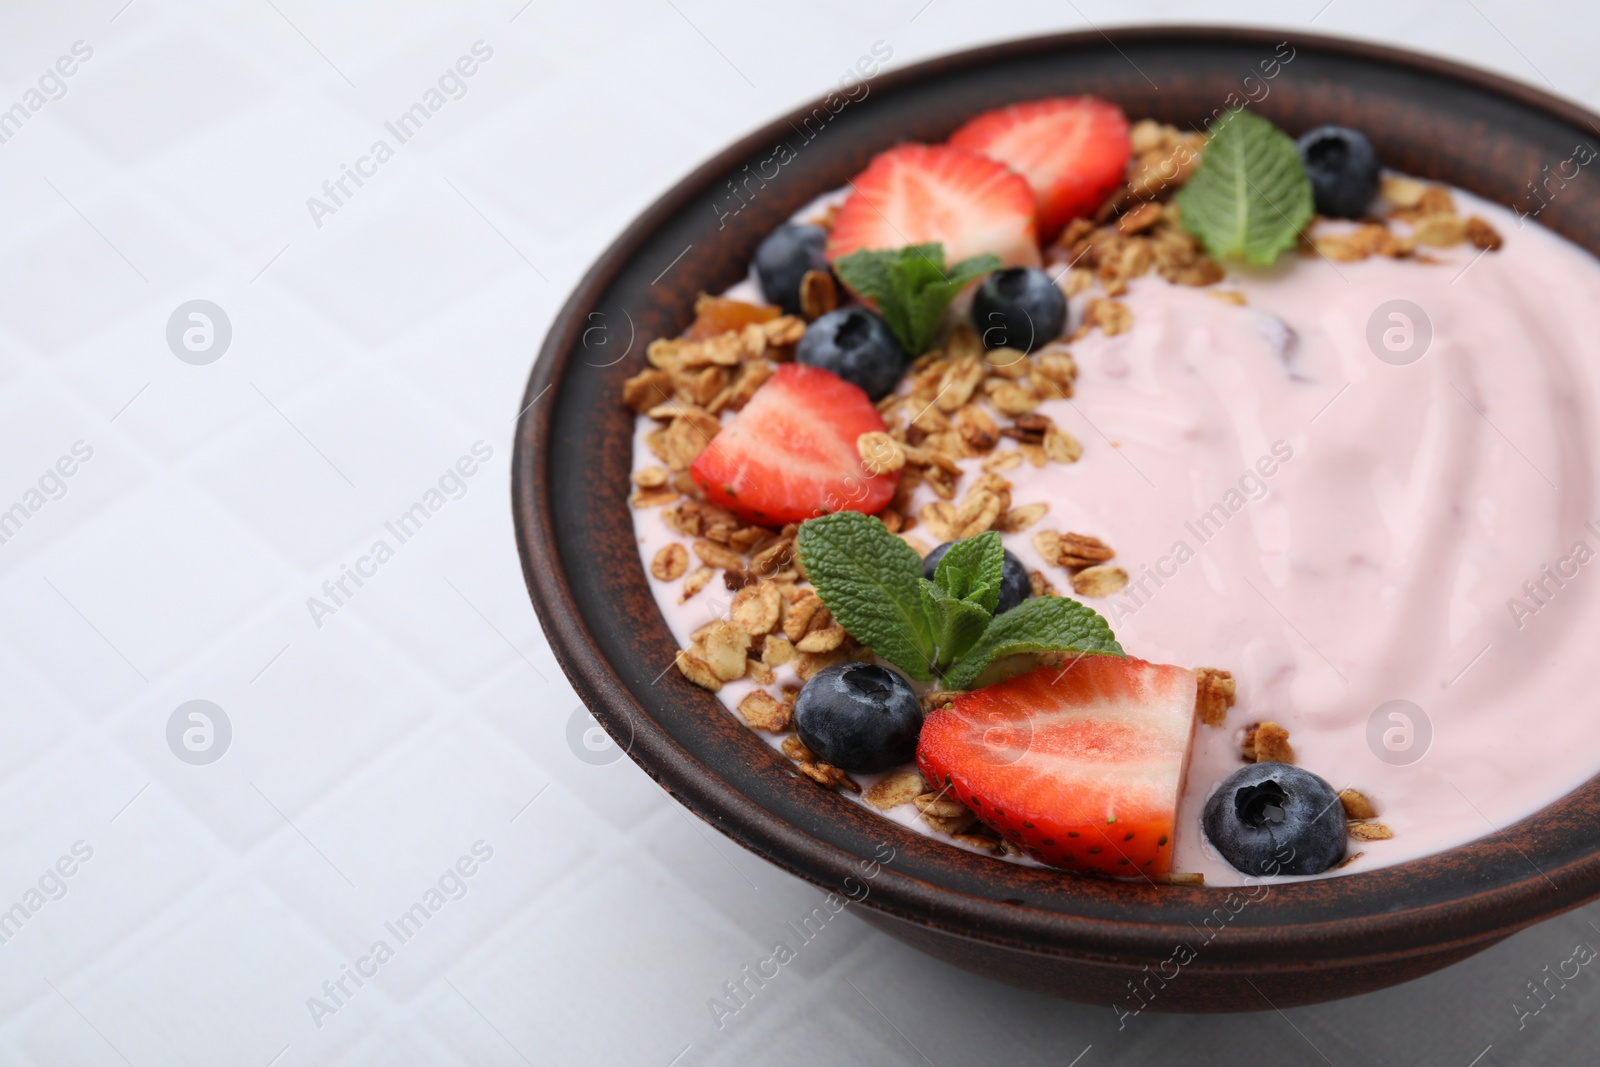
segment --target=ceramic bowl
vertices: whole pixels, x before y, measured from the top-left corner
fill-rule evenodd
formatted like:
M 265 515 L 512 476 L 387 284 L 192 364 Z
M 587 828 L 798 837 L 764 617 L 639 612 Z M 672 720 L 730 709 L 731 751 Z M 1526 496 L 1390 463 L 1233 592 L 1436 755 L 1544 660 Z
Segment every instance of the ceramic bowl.
M 1128 982 L 1146 992 L 1150 1010 L 1252 1010 L 1354 995 L 1419 976 L 1472 955 L 1521 928 L 1600 896 L 1600 779 L 1512 826 L 1432 857 L 1348 876 L 1277 885 L 1242 907 L 1238 889 L 1114 883 L 1006 863 L 925 838 L 811 783 L 707 693 L 671 670 L 676 645 L 654 602 L 638 552 L 626 495 L 633 415 L 620 403 L 621 382 L 643 366 L 646 343 L 686 328 L 698 292 L 718 292 L 743 278 L 759 240 L 804 204 L 859 172 L 874 154 L 902 140 L 937 142 L 979 111 L 1047 95 L 1090 93 L 1117 102 L 1129 114 L 1201 129 L 1215 110 L 1243 100 L 1293 135 L 1327 122 L 1367 131 L 1388 167 L 1452 184 L 1524 212 L 1536 207 L 1529 185 L 1593 140 L 1600 118 L 1527 86 L 1440 60 L 1367 44 L 1276 31 L 1166 27 L 1043 37 L 979 49 L 880 74 L 861 89 L 803 108 L 721 152 L 661 197 L 595 262 L 558 315 L 533 368 L 516 437 L 513 490 L 516 530 L 529 592 L 556 655 L 586 705 L 629 755 L 686 807 L 739 843 L 819 888 L 863 898 L 854 912 L 884 931 L 932 955 L 993 978 L 1062 997 L 1132 1007 Z M 1600 189 L 1585 173 L 1550 198 L 1538 221 L 1593 252 L 1600 251 Z

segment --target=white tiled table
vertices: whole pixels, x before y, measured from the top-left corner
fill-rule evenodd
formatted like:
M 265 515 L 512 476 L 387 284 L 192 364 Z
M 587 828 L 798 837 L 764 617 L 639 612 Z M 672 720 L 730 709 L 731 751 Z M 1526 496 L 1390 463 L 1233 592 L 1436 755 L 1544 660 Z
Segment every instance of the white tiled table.
M 720 1031 L 705 1005 L 820 895 L 720 838 L 672 804 L 630 762 L 584 763 L 566 740 L 575 703 L 526 603 L 506 498 L 511 425 L 531 358 L 555 308 L 589 262 L 633 215 L 695 163 L 746 130 L 824 90 L 876 40 L 894 48 L 891 67 L 964 46 L 1057 28 L 1193 17 L 1185 4 L 900 2 L 749 5 L 703 0 L 556 5 L 543 0 L 318 4 L 307 0 L 11 0 L 0 11 L 0 110 L 13 104 L 78 40 L 94 52 L 0 147 L 0 511 L 19 501 L 79 440 L 94 452 L 0 549 L 0 908 L 53 893 L 0 946 L 0 1065 L 102 1065 L 894 1063 L 1555 1063 L 1579 1063 L 1600 992 L 1585 973 L 1520 1031 L 1512 1003 L 1541 969 L 1600 936 L 1591 909 L 1546 924 L 1439 976 L 1367 998 L 1276 1015 L 1138 1019 L 1119 1034 L 1112 1011 L 1025 995 L 925 959 L 843 915 Z M 1208 4 L 1208 19 L 1317 27 L 1452 54 L 1595 104 L 1600 98 L 1587 6 L 1455 0 L 1419 3 Z M 400 116 L 479 40 L 493 53 L 412 139 L 320 221 L 306 206 Z M 231 347 L 209 366 L 178 361 L 164 339 L 173 309 L 196 297 L 216 302 L 232 322 Z M 191 766 L 168 749 L 168 716 L 194 698 L 222 707 L 233 737 L 220 762 Z M 478 442 L 493 455 L 402 545 L 384 532 Z M 397 551 L 316 624 L 305 604 L 382 537 Z M 402 942 L 387 928 L 444 878 L 437 909 Z M 394 950 L 373 977 L 324 993 L 382 939 Z

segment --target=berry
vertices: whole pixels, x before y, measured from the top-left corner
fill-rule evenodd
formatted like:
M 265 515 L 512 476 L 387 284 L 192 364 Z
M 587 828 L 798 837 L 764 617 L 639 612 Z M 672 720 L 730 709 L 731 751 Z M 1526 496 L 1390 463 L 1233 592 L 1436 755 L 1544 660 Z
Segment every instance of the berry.
M 690 466 L 690 473 L 710 501 L 749 522 L 774 527 L 837 511 L 852 510 L 872 514 L 883 508 L 894 494 L 899 475 L 869 475 L 862 466 L 855 443 L 862 433 L 885 430 L 883 420 L 861 389 L 820 368 L 790 362 L 779 367 L 737 415 L 720 429 Z
M 1025 181 L 1002 164 L 978 154 L 947 147 L 907 143 L 880 153 L 851 183 L 853 191 L 838 210 L 826 249 L 830 262 L 859 250 L 889 250 L 920 243 L 941 242 L 949 266 L 980 253 L 996 253 L 1005 265 L 1039 265 L 1034 198 Z
M 973 323 L 987 349 L 1006 347 L 1029 352 L 1059 337 L 1066 322 L 1067 304 L 1064 294 L 1045 271 L 1035 268 L 1015 267 L 991 273 L 977 288 L 972 305 Z
M 1258 876 L 1278 874 L 1307 875 L 1321 873 L 1344 859 L 1348 823 L 1337 793 L 1323 778 L 1290 764 L 1267 762 L 1250 765 L 1230 775 L 1206 801 L 1201 818 L 1205 836 L 1232 866 L 1244 873 Z
M 829 312 L 811 323 L 796 348 L 795 361 L 827 369 L 864 390 L 870 400 L 877 401 L 891 391 L 899 380 L 908 361 L 905 351 L 880 317 L 858 306 Z
M 948 141 L 952 147 L 978 152 L 1007 165 L 1025 179 L 1036 197 L 1040 238 L 1048 243 L 1072 219 L 1092 215 L 1122 182 L 1131 152 L 1128 122 L 1119 107 L 1095 98 L 1086 96 L 1032 101 L 982 113 L 957 130 Z
M 1021 560 L 1008 550 L 1004 550 L 1004 560 L 1000 588 L 1000 595 L 995 611 L 996 616 L 1015 607 L 1030 596 L 1032 591 L 1031 582 Z M 923 560 L 924 576 L 932 582 L 939 562 L 955 542 L 946 542 L 933 549 Z
M 962 694 L 926 717 L 916 758 L 922 775 L 937 789 L 947 788 L 989 826 L 1043 863 L 1079 871 L 1090 870 L 1121 877 L 1172 871 L 1172 835 L 1195 722 L 1196 678 L 1193 671 L 1110 655 L 1086 655 L 1061 666 L 1043 666 L 997 684 Z
M 823 761 L 852 773 L 868 773 L 886 770 L 909 762 L 914 756 L 922 720 L 920 702 L 905 678 L 881 666 L 849 661 L 824 668 L 807 680 L 795 703 L 794 720 L 801 741 Z
M 810 271 L 828 271 L 828 265 L 824 250 L 828 234 L 822 227 L 808 224 L 785 223 L 777 228 L 762 241 L 755 254 L 754 265 L 757 278 L 766 300 L 781 307 L 788 314 L 800 314 L 800 287 L 803 276 Z
M 1297 148 L 1313 190 L 1316 212 L 1329 217 L 1357 218 L 1365 214 L 1378 189 L 1380 170 L 1377 154 L 1369 139 L 1357 130 L 1329 125 L 1310 130 L 1297 141 Z

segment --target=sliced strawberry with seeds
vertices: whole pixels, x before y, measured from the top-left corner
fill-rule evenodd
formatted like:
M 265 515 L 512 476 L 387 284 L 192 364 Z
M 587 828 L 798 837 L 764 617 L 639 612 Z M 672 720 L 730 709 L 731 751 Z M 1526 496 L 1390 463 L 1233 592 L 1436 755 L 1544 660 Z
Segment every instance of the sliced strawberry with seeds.
M 1037 198 L 1040 238 L 1048 243 L 1071 219 L 1092 215 L 1122 182 L 1131 152 L 1128 123 L 1122 111 L 1114 105 L 1090 96 L 1042 99 L 982 113 L 957 130 L 948 142 L 953 147 L 979 153 L 1005 164 L 1026 179 Z
M 710 501 L 753 523 L 775 527 L 846 509 L 872 514 L 886 506 L 898 486 L 898 474 L 869 475 L 862 465 L 856 443 L 861 434 L 886 429 L 879 413 L 861 389 L 822 368 L 795 363 L 784 364 L 760 386 L 745 407 L 715 435 L 689 468 L 692 476 Z
M 984 822 L 1042 862 L 1071 870 L 1092 871 L 1123 877 L 1171 872 L 1174 826 L 1194 729 L 1197 684 L 1192 670 L 1107 655 L 1089 655 L 1062 667 L 1045 666 L 989 687 L 963 694 L 927 717 L 919 738 L 917 761 L 923 776 L 967 805 Z
M 1003 165 L 981 155 L 944 146 L 903 144 L 879 154 L 851 183 L 852 190 L 835 217 L 825 253 L 831 262 L 859 250 L 887 250 L 936 241 L 943 245 L 947 266 L 981 253 L 994 253 L 1008 266 L 1037 266 L 1040 262 L 1033 195 L 1026 182 Z

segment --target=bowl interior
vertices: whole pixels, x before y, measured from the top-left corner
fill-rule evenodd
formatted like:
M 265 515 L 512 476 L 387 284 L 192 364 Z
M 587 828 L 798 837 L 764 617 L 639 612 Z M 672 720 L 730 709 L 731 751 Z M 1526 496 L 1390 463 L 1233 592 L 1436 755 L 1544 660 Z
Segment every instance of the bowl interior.
M 794 775 L 789 763 L 671 668 L 676 646 L 655 604 L 638 556 L 626 495 L 633 417 L 620 403 L 621 382 L 643 366 L 645 345 L 686 327 L 697 292 L 718 292 L 742 278 L 759 239 L 805 203 L 856 174 L 877 151 L 903 140 L 938 141 L 981 110 L 1039 96 L 1090 93 L 1115 101 L 1129 114 L 1199 129 L 1216 110 L 1243 100 L 1292 134 L 1329 121 L 1366 130 L 1387 166 L 1453 184 L 1526 213 L 1539 205 L 1528 185 L 1591 140 L 1591 115 L 1533 90 L 1440 61 L 1349 42 L 1257 31 L 1165 28 L 1044 38 L 978 50 L 880 76 L 849 97 L 835 95 L 746 138 L 685 179 L 634 223 L 583 280 L 551 330 L 530 382 L 517 439 L 513 492 L 519 540 L 531 594 L 560 661 L 594 714 L 644 768 L 700 816 L 781 866 L 832 890 L 862 877 L 861 861 L 892 856 L 872 881 L 872 906 L 969 936 L 1041 949 L 1095 954 L 1164 953 L 1195 919 L 1222 904 L 1228 890 L 1104 883 L 1000 862 L 925 839 Z M 1434 857 L 1360 874 L 1281 886 L 1236 917 L 1211 959 L 1260 958 L 1293 940 L 1297 963 L 1374 951 L 1403 952 L 1496 936 L 1600 893 L 1600 863 L 1591 831 L 1600 803 L 1600 784 L 1590 784 L 1517 825 Z M 1600 251 L 1600 204 L 1594 179 L 1586 173 L 1566 184 L 1538 220 L 1590 251 Z

